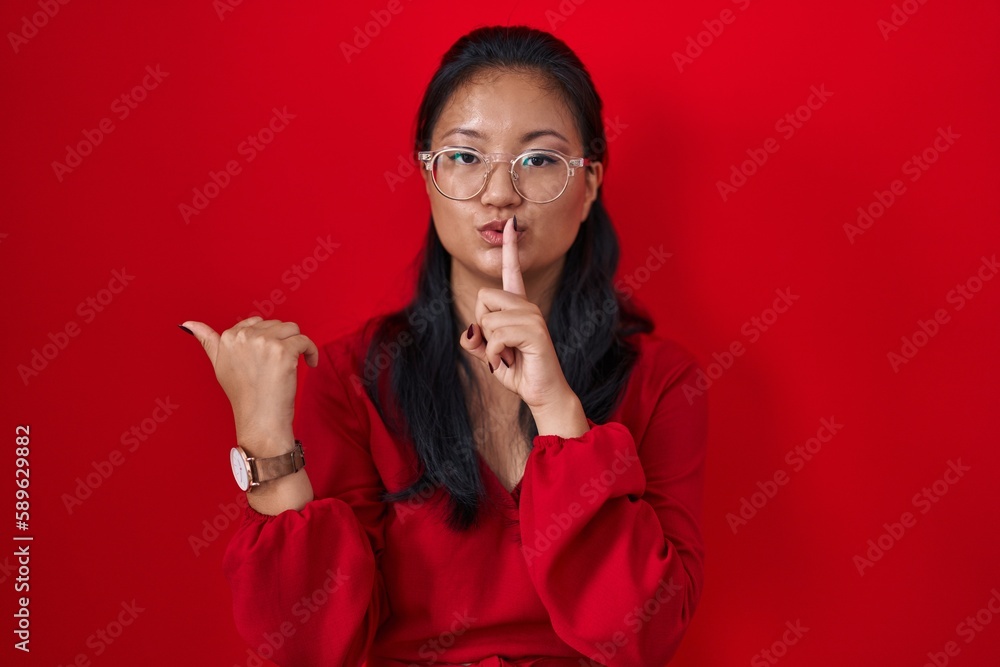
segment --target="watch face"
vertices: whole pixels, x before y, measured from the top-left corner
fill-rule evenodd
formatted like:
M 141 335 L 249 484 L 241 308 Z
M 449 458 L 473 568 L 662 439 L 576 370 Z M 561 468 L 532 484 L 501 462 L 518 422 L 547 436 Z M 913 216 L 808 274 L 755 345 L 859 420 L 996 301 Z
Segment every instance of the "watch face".
M 232 469 L 235 479 L 241 490 L 246 491 L 249 489 L 249 478 L 246 460 L 238 447 L 231 448 L 230 458 Z

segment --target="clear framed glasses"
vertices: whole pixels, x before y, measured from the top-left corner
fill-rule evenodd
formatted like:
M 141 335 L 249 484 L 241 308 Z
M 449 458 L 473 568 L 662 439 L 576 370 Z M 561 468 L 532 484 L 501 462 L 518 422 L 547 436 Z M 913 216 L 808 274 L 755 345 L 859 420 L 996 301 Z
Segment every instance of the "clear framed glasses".
M 455 200 L 467 200 L 477 196 L 484 190 L 494 166 L 500 164 L 507 164 L 508 153 L 497 153 L 485 154 L 473 148 L 458 146 L 447 146 L 437 150 L 418 152 L 418 158 L 431 173 L 435 187 L 445 197 Z M 571 157 L 552 149 L 527 150 L 509 161 L 509 174 L 514 188 L 523 199 L 535 203 L 547 203 L 553 201 L 563 194 L 576 169 L 591 164 L 591 160 L 583 157 Z

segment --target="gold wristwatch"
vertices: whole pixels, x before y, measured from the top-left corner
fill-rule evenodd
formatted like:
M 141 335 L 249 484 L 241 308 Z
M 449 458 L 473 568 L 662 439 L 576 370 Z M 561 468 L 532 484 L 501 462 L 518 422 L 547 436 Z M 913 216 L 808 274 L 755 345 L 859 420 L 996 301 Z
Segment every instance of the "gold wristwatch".
M 241 446 L 232 447 L 230 454 L 230 460 L 234 476 L 240 489 L 248 492 L 261 484 L 296 472 L 304 467 L 305 463 L 302 444 L 299 440 L 294 440 L 295 446 L 290 452 L 273 457 L 261 458 L 248 456 L 245 450 Z

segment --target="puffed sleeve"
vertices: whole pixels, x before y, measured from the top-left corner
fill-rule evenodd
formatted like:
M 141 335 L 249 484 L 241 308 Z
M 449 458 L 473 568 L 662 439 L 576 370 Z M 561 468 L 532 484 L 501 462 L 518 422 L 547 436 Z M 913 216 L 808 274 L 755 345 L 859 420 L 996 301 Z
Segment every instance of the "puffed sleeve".
M 590 430 L 578 437 L 566 438 L 550 434 L 536 436 L 523 478 L 519 504 L 523 554 L 533 583 L 561 640 L 598 663 L 611 666 L 665 665 L 675 653 L 695 611 L 702 590 L 704 549 L 701 522 L 708 407 L 702 393 L 691 400 L 683 394 L 685 382 L 692 387 L 698 367 L 693 355 L 675 345 L 670 352 L 657 355 L 657 376 L 667 378 L 659 394 L 641 391 L 638 399 L 656 402 L 638 448 L 630 430 L 620 422 L 595 423 L 588 418 Z
M 275 516 L 262 515 L 248 506 L 242 523 L 229 542 L 222 564 L 232 590 L 235 625 L 247 644 L 279 665 L 310 666 L 361 665 L 376 632 L 389 613 L 379 559 L 384 543 L 384 504 L 379 499 L 383 486 L 370 452 L 368 414 L 358 393 L 347 386 L 352 373 L 347 344 L 332 343 L 322 348 L 319 366 L 306 372 L 295 415 L 295 437 L 303 442 L 306 466 L 316 496 L 299 511 L 289 509 Z

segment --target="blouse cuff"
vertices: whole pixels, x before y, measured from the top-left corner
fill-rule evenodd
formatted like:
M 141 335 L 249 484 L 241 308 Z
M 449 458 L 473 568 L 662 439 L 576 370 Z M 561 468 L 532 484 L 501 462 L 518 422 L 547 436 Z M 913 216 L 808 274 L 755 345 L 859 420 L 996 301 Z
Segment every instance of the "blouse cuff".
M 566 438 L 550 434 L 536 436 L 525 472 L 520 498 L 529 505 L 539 498 L 554 499 L 561 497 L 570 497 L 584 486 L 602 501 L 612 497 L 631 495 L 641 496 L 645 490 L 646 480 L 632 434 L 624 424 L 614 421 L 598 424 L 588 418 L 589 431 L 579 436 Z M 525 492 L 530 484 L 534 493 Z
M 283 515 L 289 512 L 293 512 L 302 515 L 313 506 L 328 501 L 344 502 L 337 498 L 313 498 L 300 510 L 295 510 L 290 508 L 283 511 L 276 515 L 271 515 L 262 513 L 256 510 L 248 503 L 245 507 L 243 515 L 244 523 L 268 523 L 278 519 Z
M 566 441 L 584 441 L 593 437 L 593 429 L 602 427 L 587 416 L 588 426 L 590 430 L 580 436 L 568 437 L 565 438 L 556 434 L 547 434 L 535 436 L 533 443 L 534 448 L 546 448 L 554 445 L 558 445 Z
M 244 515 L 244 519 L 249 523 L 263 523 L 275 519 L 276 515 L 267 515 L 259 512 L 252 507 L 248 503 L 245 508 Z

